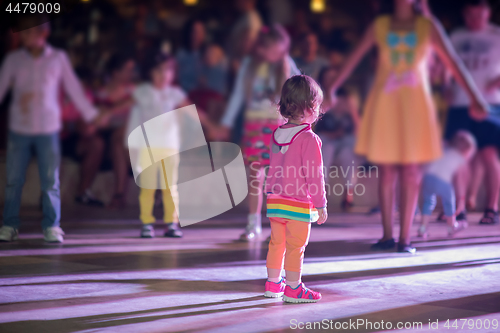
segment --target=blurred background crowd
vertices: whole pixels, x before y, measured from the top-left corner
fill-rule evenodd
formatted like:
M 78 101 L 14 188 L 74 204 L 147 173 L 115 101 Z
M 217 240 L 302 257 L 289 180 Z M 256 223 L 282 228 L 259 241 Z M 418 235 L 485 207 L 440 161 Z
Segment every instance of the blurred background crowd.
M 70 13 L 52 21 L 49 42 L 52 46 L 65 50 L 89 100 L 99 108 L 114 108 L 112 119 L 96 132 L 90 131 L 72 102 L 61 89 L 60 103 L 62 112 L 63 129 L 60 135 L 63 155 L 78 162 L 81 168 L 76 200 L 82 204 L 103 205 L 102 199 L 89 192 L 97 172 L 112 169 L 115 179 L 114 194 L 107 204 L 111 207 L 123 207 L 126 184 L 131 174 L 128 153 L 124 145 L 126 124 L 132 104 L 128 102 L 135 86 L 143 80 L 150 55 L 159 49 L 175 58 L 175 82 L 208 118 L 217 124 L 223 116 L 242 61 L 251 50 L 260 32 L 273 23 L 281 23 L 291 38 L 290 53 L 299 71 L 312 77 L 327 91 L 349 53 L 360 40 L 363 32 L 376 16 L 389 11 L 392 1 L 376 0 L 222 0 L 218 1 L 198 0 L 91 0 L 78 2 Z M 358 67 L 339 93 L 345 103 L 340 106 L 349 110 L 355 123 L 374 77 L 377 54 L 373 51 Z M 422 13 L 436 17 L 448 33 L 463 25 L 462 6 L 455 0 L 440 0 L 428 2 L 422 1 Z M 429 70 L 440 122 L 444 126 L 447 109 L 447 76 L 441 62 L 435 61 Z M 0 151 L 5 152 L 7 143 L 7 112 L 10 101 L 9 95 L 0 106 Z M 3 58 L 5 54 L 20 47 L 19 33 L 9 33 L 0 37 L 0 54 Z M 232 141 L 240 143 L 244 117 L 240 116 L 235 122 L 231 136 Z M 500 7 L 492 2 L 491 22 L 500 22 Z

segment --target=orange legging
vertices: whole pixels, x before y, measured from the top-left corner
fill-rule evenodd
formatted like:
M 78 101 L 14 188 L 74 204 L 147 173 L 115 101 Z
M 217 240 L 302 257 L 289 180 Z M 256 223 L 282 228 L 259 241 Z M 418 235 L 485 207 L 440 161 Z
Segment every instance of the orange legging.
M 301 272 L 305 248 L 307 246 L 309 239 L 311 224 L 306 222 L 298 221 L 284 218 L 270 217 L 271 233 L 271 240 L 269 244 L 266 267 L 273 269 L 282 269 L 284 264 L 284 269 L 287 271 Z

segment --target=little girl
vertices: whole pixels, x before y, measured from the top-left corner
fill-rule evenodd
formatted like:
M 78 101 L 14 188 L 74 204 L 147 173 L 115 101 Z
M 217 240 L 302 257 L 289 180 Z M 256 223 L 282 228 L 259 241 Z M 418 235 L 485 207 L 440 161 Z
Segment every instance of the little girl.
M 185 93 L 181 88 L 171 85 L 174 79 L 175 65 L 174 58 L 168 55 L 158 54 L 147 61 L 147 66 L 143 72 L 149 82 L 141 84 L 134 90 L 133 95 L 135 103 L 131 113 L 126 132 L 129 134 L 137 127 L 147 121 L 170 111 L 193 104 L 187 98 Z M 167 178 L 173 183 L 177 183 L 180 143 L 180 119 L 176 122 L 169 122 L 162 125 L 164 129 L 163 147 L 150 147 L 151 150 L 161 150 L 161 154 L 170 158 L 163 160 Z M 163 236 L 168 237 L 183 237 L 178 225 L 178 217 L 175 209 L 178 199 L 178 193 L 175 185 L 162 190 L 164 210 L 164 222 L 168 225 Z M 153 225 L 156 219 L 153 215 L 153 210 L 155 199 L 155 191 L 154 186 L 147 186 L 150 188 L 141 188 L 139 197 L 140 211 L 140 219 L 143 224 L 141 238 L 154 238 L 154 230 Z M 149 150 L 135 148 L 133 143 L 129 142 L 130 156 L 138 156 L 138 160 L 149 159 Z M 156 183 L 162 172 L 161 164 L 157 163 L 158 169 L 155 173 L 150 173 L 147 182 Z M 202 124 L 207 125 L 205 116 L 199 113 Z M 156 179 L 149 179 L 153 174 Z M 133 169 L 139 167 L 132 164 Z M 140 161 L 137 165 L 141 165 Z
M 262 187 L 265 176 L 265 169 L 269 164 L 269 150 L 272 132 L 281 124 L 281 120 L 274 107 L 279 98 L 280 90 L 286 80 L 293 74 L 300 74 L 289 54 L 290 39 L 285 29 L 277 23 L 269 27 L 262 28 L 250 55 L 243 59 L 226 109 L 221 121 L 222 126 L 218 132 L 226 135 L 233 126 L 240 111 L 244 106 L 244 117 L 245 121 L 242 140 L 244 162 L 249 168 L 249 209 L 248 222 L 244 233 L 240 236 L 240 240 L 245 241 L 254 240 L 262 234 L 261 217 L 261 212 L 263 196 Z
M 324 223 L 327 218 L 326 199 L 320 138 L 311 131 L 311 124 L 319 118 L 323 95 L 321 89 L 313 79 L 304 75 L 295 75 L 288 79 L 283 86 L 279 103 L 279 112 L 288 122 L 273 131 L 270 159 L 270 166 L 265 188 L 267 195 L 267 215 L 270 219 L 271 237 L 267 259 L 268 280 L 265 286 L 264 297 L 278 297 L 283 295 L 285 302 L 300 303 L 315 302 L 321 299 L 321 294 L 306 288 L 301 281 L 301 274 L 305 248 L 309 239 L 311 222 Z M 284 263 L 286 274 L 286 284 L 280 273 Z

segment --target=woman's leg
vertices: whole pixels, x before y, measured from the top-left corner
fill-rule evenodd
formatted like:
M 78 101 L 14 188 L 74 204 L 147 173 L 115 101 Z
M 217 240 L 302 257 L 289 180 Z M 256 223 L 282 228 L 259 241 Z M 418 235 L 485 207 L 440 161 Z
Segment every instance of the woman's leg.
M 381 210 L 383 229 L 383 236 L 381 241 L 385 241 L 393 238 L 393 214 L 394 208 L 395 186 L 396 181 L 398 174 L 398 168 L 396 165 L 386 164 L 378 166 L 380 170 L 379 191 L 379 197 Z
M 455 174 L 453 179 L 456 196 L 456 210 L 458 214 L 466 210 L 466 205 L 465 198 L 467 194 L 467 189 L 469 182 L 471 178 L 471 172 L 469 164 L 465 164 L 457 170 Z M 474 207 L 475 205 L 475 198 L 478 193 L 474 194 Z M 473 176 L 472 182 L 474 182 L 474 178 Z
M 469 166 L 467 176 L 465 180 L 470 179 L 469 189 L 468 193 L 464 192 L 459 194 L 458 187 L 458 183 L 463 181 L 465 175 L 459 174 L 456 177 L 457 197 L 457 211 L 459 212 L 463 211 L 465 207 L 462 207 L 460 195 L 467 195 L 467 200 L 466 205 L 468 210 L 474 210 L 476 207 L 477 196 L 481 185 L 484 178 L 485 169 L 479 154 L 476 154 L 472 160 L 468 165 Z M 466 189 L 464 185 L 461 186 Z
M 399 244 L 408 245 L 410 244 L 410 236 L 411 226 L 414 218 L 417 205 L 422 176 L 422 167 L 418 164 L 407 165 L 401 166 L 401 180 L 400 185 L 401 189 L 400 191 L 401 195 L 400 228 L 400 233 Z
M 497 147 L 490 146 L 482 149 L 479 153 L 481 157 L 485 170 L 486 177 L 487 181 L 486 185 L 487 195 L 486 208 L 494 210 L 496 213 L 498 210 L 498 205 L 500 186 L 500 162 Z

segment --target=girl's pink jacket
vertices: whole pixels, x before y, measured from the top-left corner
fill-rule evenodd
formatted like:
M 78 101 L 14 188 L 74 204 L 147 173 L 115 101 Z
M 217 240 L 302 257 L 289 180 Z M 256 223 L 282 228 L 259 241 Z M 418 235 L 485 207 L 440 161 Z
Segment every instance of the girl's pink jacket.
M 274 131 L 271 143 L 270 165 L 265 186 L 265 192 L 295 199 L 306 202 L 312 202 L 315 208 L 326 208 L 327 202 L 325 188 L 322 156 L 321 151 L 321 139 L 314 133 L 313 133 L 309 124 L 295 125 L 287 124 L 280 127 Z

